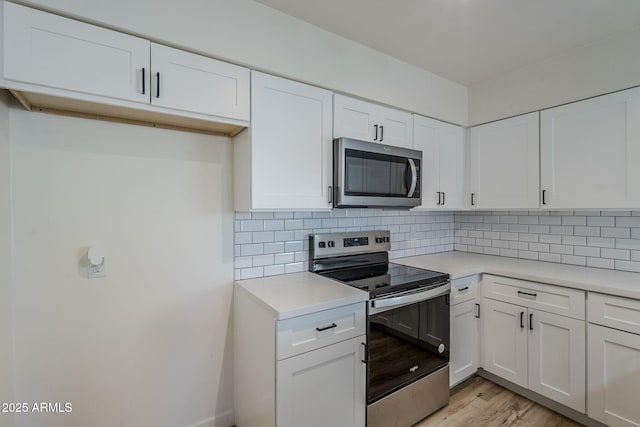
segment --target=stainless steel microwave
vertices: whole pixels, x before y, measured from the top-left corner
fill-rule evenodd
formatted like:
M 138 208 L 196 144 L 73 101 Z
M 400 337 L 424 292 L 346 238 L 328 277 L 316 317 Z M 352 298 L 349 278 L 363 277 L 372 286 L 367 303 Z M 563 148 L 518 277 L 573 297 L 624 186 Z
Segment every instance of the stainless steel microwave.
M 422 155 L 421 151 L 346 138 L 338 138 L 333 140 L 333 207 L 388 207 L 409 208 L 421 205 L 421 177 Z

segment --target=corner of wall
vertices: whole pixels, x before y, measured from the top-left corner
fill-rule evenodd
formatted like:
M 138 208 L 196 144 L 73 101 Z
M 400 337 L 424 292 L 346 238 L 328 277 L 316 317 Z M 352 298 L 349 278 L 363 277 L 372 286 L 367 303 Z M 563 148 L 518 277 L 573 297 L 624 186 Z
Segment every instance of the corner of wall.
M 10 96 L 7 91 L 0 90 L 0 340 L 3 344 L 0 348 L 0 402 L 11 402 L 13 398 L 13 323 L 11 267 L 11 170 L 9 130 L 9 114 Z M 0 427 L 13 427 L 13 416 L 9 414 L 0 414 Z

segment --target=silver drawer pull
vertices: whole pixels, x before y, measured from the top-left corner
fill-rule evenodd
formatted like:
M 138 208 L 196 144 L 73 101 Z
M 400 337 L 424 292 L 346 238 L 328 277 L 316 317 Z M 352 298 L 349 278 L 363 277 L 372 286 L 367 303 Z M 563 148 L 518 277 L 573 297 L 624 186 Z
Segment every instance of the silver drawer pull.
M 320 328 L 316 327 L 316 331 L 320 332 L 334 328 L 335 328 L 338 326 L 334 323 L 331 324 L 331 325 L 324 327 Z
M 530 293 L 521 291 L 517 291 L 518 294 L 521 295 L 528 297 L 535 298 L 537 297 L 537 294 L 535 293 Z

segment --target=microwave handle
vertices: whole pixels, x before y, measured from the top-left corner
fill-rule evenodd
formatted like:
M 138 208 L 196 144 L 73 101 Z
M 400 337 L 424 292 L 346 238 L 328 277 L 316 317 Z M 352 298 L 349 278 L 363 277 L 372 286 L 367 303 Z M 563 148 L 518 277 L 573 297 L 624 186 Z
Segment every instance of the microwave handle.
M 408 198 L 412 197 L 415 191 L 417 184 L 417 170 L 414 162 L 413 159 L 409 158 L 408 161 L 409 166 L 411 171 L 411 183 L 407 196 Z

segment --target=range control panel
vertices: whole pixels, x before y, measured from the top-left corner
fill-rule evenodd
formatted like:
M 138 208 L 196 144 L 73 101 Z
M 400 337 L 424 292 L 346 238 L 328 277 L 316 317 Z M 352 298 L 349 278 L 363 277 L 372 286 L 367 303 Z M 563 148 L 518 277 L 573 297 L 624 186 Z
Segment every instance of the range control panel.
M 367 246 L 369 243 L 368 237 L 353 237 L 351 238 L 344 238 L 343 241 L 343 246 L 345 247 L 362 246 Z
M 309 246 L 311 259 L 323 258 L 364 253 L 380 252 L 390 250 L 390 232 L 387 230 L 377 230 L 375 231 L 368 231 L 341 233 L 333 233 L 313 234 L 309 236 L 310 241 Z

